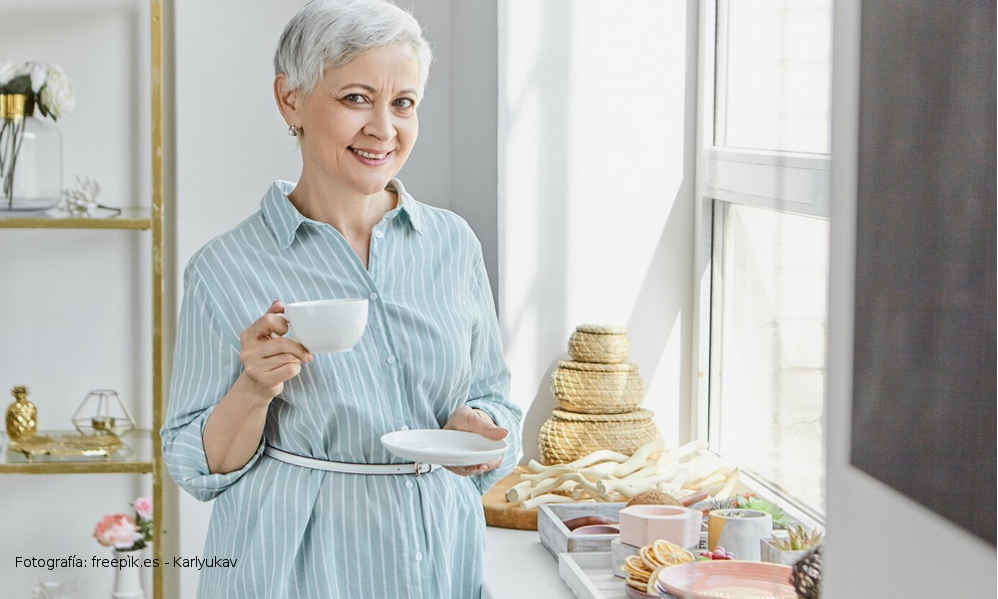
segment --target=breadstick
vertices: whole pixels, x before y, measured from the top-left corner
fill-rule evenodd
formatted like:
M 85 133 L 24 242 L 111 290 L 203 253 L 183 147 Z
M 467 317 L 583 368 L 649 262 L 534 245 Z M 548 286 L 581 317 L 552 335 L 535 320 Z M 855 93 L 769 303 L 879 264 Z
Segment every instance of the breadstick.
M 542 503 L 562 503 L 573 502 L 572 498 L 556 494 L 545 494 L 531 499 L 523 503 L 523 509 L 531 509 Z
M 581 473 L 592 478 L 605 478 L 611 474 L 617 463 L 613 461 L 607 461 L 583 469 L 570 467 L 569 465 L 565 464 L 549 467 L 546 471 L 530 474 L 525 474 L 521 475 L 521 480 L 532 481 L 540 481 L 552 476 L 573 472 Z
M 599 494 L 598 488 L 579 473 L 566 473 L 559 476 L 546 479 L 531 487 L 525 494 L 519 494 L 513 498 L 519 501 L 509 501 L 512 503 L 520 503 L 525 500 L 535 497 L 541 494 L 546 493 L 567 481 L 573 481 L 581 485 L 590 490 L 590 492 Z
M 629 457 L 614 451 L 606 450 L 598 450 L 567 464 L 559 464 L 547 466 L 543 465 L 532 459 L 528 463 L 528 469 L 534 473 L 539 473 L 559 468 L 566 468 L 574 470 L 582 469 L 592 464 L 608 460 L 619 462 L 625 462 Z
M 519 503 L 526 499 L 529 494 L 529 492 L 532 482 L 528 480 L 519 483 L 507 490 L 506 496 L 506 500 L 511 503 Z
M 631 457 L 615 468 L 614 475 L 618 477 L 622 477 L 639 469 L 647 463 L 649 455 L 654 451 L 659 451 L 665 446 L 663 441 L 660 437 L 638 448 Z
M 721 465 L 705 476 L 698 478 L 687 480 L 684 486 L 688 488 L 697 489 L 702 489 L 703 487 L 711 485 L 717 482 L 726 480 L 734 468 Z
M 725 484 L 715 496 L 717 499 L 727 499 L 731 497 L 734 491 L 734 487 L 738 481 L 739 473 L 737 467 L 729 476 Z
M 629 497 L 644 491 L 655 489 L 658 483 L 666 478 L 662 475 L 643 478 L 631 481 L 618 479 L 610 479 L 597 481 L 596 486 L 598 490 L 601 494 L 608 495 L 612 492 L 616 491 Z

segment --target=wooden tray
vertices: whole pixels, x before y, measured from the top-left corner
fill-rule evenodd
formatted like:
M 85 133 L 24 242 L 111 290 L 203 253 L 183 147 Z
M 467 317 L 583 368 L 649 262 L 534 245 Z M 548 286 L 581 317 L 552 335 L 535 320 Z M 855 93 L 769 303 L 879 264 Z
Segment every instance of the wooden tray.
M 505 495 L 510 488 L 521 481 L 520 476 L 529 472 L 524 466 L 518 466 L 513 472 L 500 480 L 483 495 L 482 502 L 487 525 L 495 527 L 525 530 L 537 530 L 537 524 L 538 512 L 537 508 L 527 509 L 507 502 Z
M 579 599 L 659 599 L 658 596 L 641 593 L 627 585 L 624 580 L 613 575 L 610 552 L 566 552 L 558 555 L 560 577 Z
M 541 542 L 555 557 L 564 552 L 610 552 L 610 542 L 620 534 L 573 535 L 564 523 L 565 520 L 585 516 L 602 516 L 617 522 L 619 511 L 627 504 L 620 503 L 578 502 L 580 503 L 549 504 L 539 505 L 538 530 Z

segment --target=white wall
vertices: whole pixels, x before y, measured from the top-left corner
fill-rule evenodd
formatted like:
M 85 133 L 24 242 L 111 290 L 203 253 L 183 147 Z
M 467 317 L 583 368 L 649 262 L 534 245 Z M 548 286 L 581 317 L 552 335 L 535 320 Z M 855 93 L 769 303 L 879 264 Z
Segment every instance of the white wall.
M 20 383 L 30 387 L 29 399 L 37 405 L 39 429 L 72 429 L 71 416 L 88 391 L 103 387 L 116 389 L 142 427 L 151 428 L 152 367 L 150 232 L 78 230 L 6 230 L 0 236 L 0 303 L 5 341 L 0 347 L 0 410 L 13 401 L 9 390 Z M 63 135 L 63 186 L 71 186 L 75 175 L 94 176 L 104 188 L 97 200 L 114 206 L 149 205 L 151 198 L 148 3 L 131 0 L 40 0 L 28 3 L 17 0 L 0 0 L 0 60 L 37 60 L 61 65 L 72 82 L 77 108 L 57 121 Z M 107 475 L 0 475 L 0 579 L 5 597 L 28 597 L 35 577 L 77 579 L 81 587 L 105 596 L 110 592 L 112 572 L 100 568 L 43 570 L 15 569 L 15 556 L 51 557 L 109 555 L 91 536 L 98 520 L 108 513 L 129 512 L 129 501 L 152 492 L 150 475 Z
M 632 362 L 638 364 L 647 391 L 643 407 L 652 409 L 667 444 L 688 439 L 692 310 L 693 197 L 695 165 L 697 2 L 628 1 L 626 11 L 617 3 L 558 0 L 531 2 L 499 1 L 499 200 L 500 310 L 506 353 L 513 375 L 511 396 L 524 410 L 524 458 L 537 457 L 537 432 L 556 405 L 548 387 L 558 359 L 567 359 L 567 339 L 578 324 L 591 322 L 628 325 Z
M 865 597 L 945 597 L 959 598 L 996 597 L 996 549 L 850 465 L 849 448 L 852 366 L 858 108 L 859 50 L 859 2 L 835 2 L 832 122 L 832 204 L 830 248 L 828 379 L 826 409 L 827 526 L 829 533 L 825 549 L 823 597 L 831 599 Z

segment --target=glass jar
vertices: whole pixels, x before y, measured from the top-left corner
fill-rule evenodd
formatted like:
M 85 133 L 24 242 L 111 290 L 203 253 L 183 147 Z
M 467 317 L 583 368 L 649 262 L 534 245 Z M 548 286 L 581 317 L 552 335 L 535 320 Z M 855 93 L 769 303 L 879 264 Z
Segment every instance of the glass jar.
M 0 94 L 0 211 L 35 211 L 46 210 L 58 204 L 61 198 L 62 184 L 62 135 L 58 127 L 53 122 L 34 117 L 35 105 L 34 96 L 30 94 Z

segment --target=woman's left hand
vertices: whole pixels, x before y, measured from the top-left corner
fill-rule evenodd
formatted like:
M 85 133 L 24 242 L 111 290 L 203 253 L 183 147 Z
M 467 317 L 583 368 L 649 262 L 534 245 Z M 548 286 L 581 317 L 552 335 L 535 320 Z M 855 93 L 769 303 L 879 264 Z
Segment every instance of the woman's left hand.
M 492 440 L 501 440 L 508 434 L 508 430 L 500 427 L 495 424 L 490 415 L 482 410 L 463 405 L 456 410 L 449 418 L 443 429 L 448 430 L 460 430 L 480 434 Z M 498 467 L 503 462 L 501 458 L 489 463 L 467 466 L 444 466 L 449 470 L 461 476 L 468 476 L 485 473 Z

